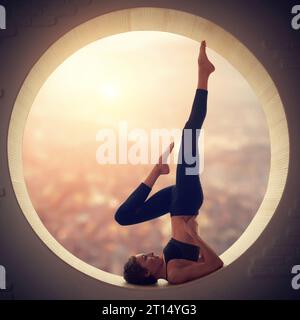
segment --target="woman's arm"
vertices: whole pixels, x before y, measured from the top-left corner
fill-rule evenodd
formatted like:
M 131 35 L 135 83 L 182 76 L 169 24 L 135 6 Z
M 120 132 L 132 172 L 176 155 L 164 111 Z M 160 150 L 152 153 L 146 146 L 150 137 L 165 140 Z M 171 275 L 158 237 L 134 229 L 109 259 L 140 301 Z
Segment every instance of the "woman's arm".
M 206 263 L 212 263 L 216 262 L 223 265 L 223 262 L 215 252 L 207 243 L 203 241 L 197 232 L 198 226 L 197 221 L 194 219 L 189 219 L 185 224 L 185 229 L 187 232 L 194 240 L 198 245 L 200 247 L 201 253 Z
M 196 262 L 190 261 L 189 265 L 188 266 L 180 267 L 180 266 L 172 268 L 169 272 L 168 277 L 168 281 L 172 284 L 178 284 L 185 283 L 185 282 L 197 279 L 209 274 L 223 267 L 223 263 L 219 262 L 216 259 L 215 261 L 211 263 L 203 262 Z
M 223 267 L 224 263 L 213 250 L 200 237 L 197 232 L 198 224 L 194 217 L 185 222 L 185 228 L 187 232 L 191 235 L 200 248 L 201 255 L 204 261 L 198 260 L 198 262 L 190 261 L 189 260 L 188 265 L 182 266 L 180 262 L 171 269 L 169 273 L 168 280 L 171 284 L 178 284 L 197 279 L 209 274 Z

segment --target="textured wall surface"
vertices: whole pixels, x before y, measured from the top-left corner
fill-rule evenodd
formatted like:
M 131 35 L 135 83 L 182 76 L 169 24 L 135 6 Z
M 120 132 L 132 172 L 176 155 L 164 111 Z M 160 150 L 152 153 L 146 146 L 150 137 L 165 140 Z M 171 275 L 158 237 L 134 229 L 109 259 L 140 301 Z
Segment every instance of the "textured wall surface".
M 300 124 L 299 100 L 300 46 L 300 30 L 293 30 L 291 24 L 291 9 L 295 1 L 253 1 L 225 0 L 182 1 L 172 0 L 161 1 L 147 0 L 132 1 L 70 0 L 10 0 L 1 2 L 7 9 L 7 30 L 0 30 L 0 146 L 1 150 L 0 167 L 0 264 L 6 267 L 6 290 L 0 290 L 0 299 L 160 299 L 300 299 L 300 290 L 294 290 L 291 285 L 292 276 L 291 271 L 293 266 L 300 263 L 300 197 L 299 166 L 300 150 L 298 141 Z M 11 112 L 17 95 L 26 76 L 34 64 L 50 45 L 71 29 L 93 18 L 112 11 L 136 7 L 151 7 L 176 9 L 198 15 L 215 23 L 232 34 L 248 47 L 266 68 L 277 87 L 284 105 L 289 127 L 290 149 L 290 164 L 286 187 L 280 203 L 271 221 L 261 236 L 247 252 L 228 267 L 225 273 L 219 273 L 209 276 L 200 283 L 196 281 L 172 291 L 159 288 L 155 291 L 120 288 L 96 280 L 74 269 L 60 259 L 45 246 L 33 231 L 22 213 L 16 199 L 9 176 L 7 153 L 7 136 Z

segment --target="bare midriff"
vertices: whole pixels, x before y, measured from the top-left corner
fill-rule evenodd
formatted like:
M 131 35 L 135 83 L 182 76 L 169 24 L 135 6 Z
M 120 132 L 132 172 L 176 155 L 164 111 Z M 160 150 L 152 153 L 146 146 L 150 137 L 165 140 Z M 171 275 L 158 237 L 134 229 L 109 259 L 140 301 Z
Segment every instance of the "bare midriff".
M 180 216 L 173 216 L 171 217 L 172 237 L 177 240 L 180 241 L 195 245 L 197 245 L 197 244 L 193 238 L 189 235 L 185 229 L 185 224 L 187 220 L 191 219 L 195 219 L 197 215 L 191 216 L 184 215 Z M 198 232 L 198 229 L 194 231 Z

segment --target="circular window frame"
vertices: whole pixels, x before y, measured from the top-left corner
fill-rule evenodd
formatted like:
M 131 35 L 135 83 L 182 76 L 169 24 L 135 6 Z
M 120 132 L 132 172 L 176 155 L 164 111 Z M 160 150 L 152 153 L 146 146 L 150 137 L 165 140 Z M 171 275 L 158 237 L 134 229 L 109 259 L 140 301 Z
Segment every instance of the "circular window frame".
M 116 34 L 133 31 L 156 31 L 167 32 L 182 35 L 199 42 L 199 39 L 206 39 L 210 48 L 217 52 L 230 62 L 246 79 L 254 91 L 265 113 L 270 135 L 271 157 L 270 171 L 267 189 L 263 200 L 256 214 L 239 239 L 220 256 L 226 266 L 233 262 L 252 246 L 270 221 L 277 208 L 283 193 L 287 178 L 289 162 L 289 144 L 288 127 L 283 105 L 275 85 L 271 78 L 263 66 L 258 60 L 241 42 L 215 23 L 201 17 L 181 11 L 162 8 L 143 7 L 121 10 L 102 15 L 86 22 L 71 30 L 58 40 L 40 57 L 27 76 L 17 96 L 12 112 L 9 127 L 7 145 L 9 171 L 17 200 L 26 218 L 35 232 L 48 248 L 64 261 L 76 269 L 96 279 L 112 285 L 135 288 L 135 286 L 127 284 L 121 276 L 108 273 L 90 265 L 73 255 L 58 242 L 49 232 L 43 224 L 33 206 L 27 190 L 23 172 L 22 151 L 23 134 L 30 109 L 41 87 L 55 69 L 66 59 L 78 50 L 92 42 Z M 167 286 L 166 282 L 160 283 L 159 287 Z M 153 287 L 144 286 L 143 289 L 153 289 Z

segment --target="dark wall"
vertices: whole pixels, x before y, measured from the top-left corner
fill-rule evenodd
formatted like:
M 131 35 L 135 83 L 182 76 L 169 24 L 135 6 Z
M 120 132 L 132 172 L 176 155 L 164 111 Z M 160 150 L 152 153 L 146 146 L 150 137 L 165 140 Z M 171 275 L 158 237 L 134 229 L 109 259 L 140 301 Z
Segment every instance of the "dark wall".
M 5 4 L 7 11 L 7 30 L 0 30 L 0 146 L 1 150 L 0 167 L 0 264 L 6 267 L 8 287 L 6 291 L 0 291 L 0 299 L 109 299 L 113 298 L 136 299 L 175 298 L 186 299 L 283 299 L 300 297 L 300 290 L 293 290 L 291 286 L 291 269 L 293 265 L 300 264 L 300 225 L 299 168 L 300 150 L 298 141 L 300 112 L 299 76 L 300 72 L 300 30 L 293 30 L 291 23 L 291 7 L 299 1 L 253 1 L 227 0 L 223 1 L 209 0 L 196 1 L 186 0 L 153 1 L 149 0 L 130 1 L 70 0 L 0 1 L 0 4 Z M 26 76 L 34 64 L 50 45 L 71 29 L 95 17 L 112 11 L 143 6 L 169 8 L 188 12 L 210 20 L 231 33 L 250 49 L 265 67 L 273 79 L 279 91 L 286 113 L 289 127 L 290 143 L 290 164 L 286 189 L 274 216 L 264 232 L 252 247 L 241 257 L 220 273 L 208 277 L 199 283 L 189 285 L 172 291 L 168 289 L 159 289 L 155 291 L 132 290 L 114 287 L 87 276 L 71 267 L 60 259 L 47 248 L 33 231 L 21 211 L 16 199 L 9 176 L 7 153 L 7 140 L 9 121 L 15 99 Z

